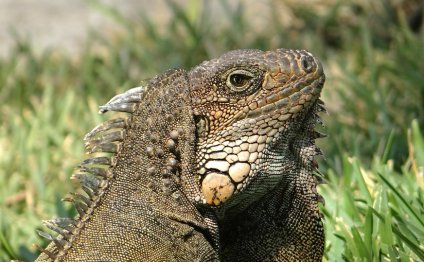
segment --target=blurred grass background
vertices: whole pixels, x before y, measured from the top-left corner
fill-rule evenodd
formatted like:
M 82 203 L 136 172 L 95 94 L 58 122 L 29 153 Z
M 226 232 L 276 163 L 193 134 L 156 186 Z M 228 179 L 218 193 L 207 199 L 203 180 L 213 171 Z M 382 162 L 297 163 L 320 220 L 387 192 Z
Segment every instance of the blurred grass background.
M 0 61 L 0 262 L 16 258 L 31 262 L 37 253 L 34 243 L 43 246 L 47 243 L 36 234 L 36 229 L 42 229 L 41 219 L 75 215 L 72 207 L 59 201 L 65 194 L 77 188 L 68 178 L 83 157 L 83 135 L 106 118 L 97 114 L 98 107 L 114 95 L 137 85 L 142 81 L 173 67 L 188 68 L 232 49 L 246 48 L 273 49 L 281 47 L 307 49 L 320 58 L 326 70 L 327 82 L 322 95 L 330 114 L 324 116 L 328 138 L 319 142 L 327 157 L 319 162 L 329 184 L 318 187 L 327 202 L 322 208 L 325 218 L 327 240 L 324 261 L 424 261 L 424 121 L 424 64 L 423 1 L 406 0 L 352 1 L 326 0 L 316 1 L 270 0 L 266 13 L 256 14 L 263 17 L 259 25 L 250 17 L 256 13 L 242 1 L 219 1 L 219 16 L 210 11 L 209 1 L 165 1 L 172 17 L 159 27 L 153 18 L 141 11 L 138 19 L 128 19 L 116 9 L 97 1 L 87 0 L 90 6 L 118 24 L 120 30 L 110 34 L 92 30 L 85 45 L 76 54 L 70 55 L 54 49 L 37 52 L 33 50 L 33 42 L 16 35 L 14 48 Z

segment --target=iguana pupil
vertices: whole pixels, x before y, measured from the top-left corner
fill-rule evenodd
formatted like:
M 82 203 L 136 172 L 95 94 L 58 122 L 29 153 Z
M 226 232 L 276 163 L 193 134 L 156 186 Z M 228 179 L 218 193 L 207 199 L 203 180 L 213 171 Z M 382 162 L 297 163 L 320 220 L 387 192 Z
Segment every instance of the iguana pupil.
M 249 81 L 252 77 L 244 74 L 238 73 L 234 73 L 230 75 L 230 83 L 236 87 L 239 88 L 244 87 Z

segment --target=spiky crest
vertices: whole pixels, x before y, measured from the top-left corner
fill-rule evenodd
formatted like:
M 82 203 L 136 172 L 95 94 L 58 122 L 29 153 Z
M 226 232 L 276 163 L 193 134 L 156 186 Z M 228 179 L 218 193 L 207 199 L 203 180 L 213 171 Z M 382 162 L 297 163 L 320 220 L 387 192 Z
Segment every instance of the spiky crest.
M 78 213 L 78 218 L 59 218 L 43 221 L 44 226 L 57 233 L 57 237 L 42 231 L 38 231 L 39 235 L 51 241 L 56 246 L 49 249 L 38 248 L 51 259 L 55 260 L 70 247 L 75 237 L 80 231 L 99 202 L 103 194 L 109 185 L 110 180 L 114 177 L 110 169 L 116 165 L 116 156 L 120 153 L 121 144 L 125 137 L 126 130 L 130 123 L 130 117 L 123 118 L 119 117 L 104 122 L 92 129 L 84 138 L 86 151 L 90 156 L 79 164 L 77 170 L 71 177 L 72 180 L 77 180 L 80 184 L 85 194 L 75 193 L 71 193 L 62 200 L 73 203 Z M 134 112 L 137 104 L 142 100 L 145 89 L 144 87 L 136 87 L 114 97 L 104 105 L 100 107 L 99 113 L 103 114 L 109 111 L 126 112 L 130 114 Z

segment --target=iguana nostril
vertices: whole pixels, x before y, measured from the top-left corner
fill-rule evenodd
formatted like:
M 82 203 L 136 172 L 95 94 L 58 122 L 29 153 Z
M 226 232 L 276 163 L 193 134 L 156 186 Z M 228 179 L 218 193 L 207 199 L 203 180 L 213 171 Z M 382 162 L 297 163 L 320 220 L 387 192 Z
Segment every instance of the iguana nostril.
M 308 56 L 303 56 L 301 59 L 301 63 L 302 69 L 306 71 L 308 73 L 312 71 L 316 65 L 314 59 L 312 57 Z

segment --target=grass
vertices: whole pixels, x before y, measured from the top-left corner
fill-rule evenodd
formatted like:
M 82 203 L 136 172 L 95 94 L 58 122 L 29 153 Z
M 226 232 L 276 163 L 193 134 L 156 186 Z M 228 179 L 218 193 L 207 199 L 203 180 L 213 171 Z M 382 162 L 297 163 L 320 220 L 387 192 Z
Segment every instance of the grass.
M 71 57 L 54 50 L 48 50 L 40 54 L 32 50 L 31 43 L 17 36 L 15 47 L 8 57 L 0 59 L 0 206 L 0 262 L 16 258 L 28 261 L 33 260 L 37 252 L 32 244 L 45 245 L 44 240 L 37 236 L 35 229 L 42 229 L 40 220 L 60 216 L 72 216 L 74 210 L 59 200 L 68 192 L 77 189 L 68 178 L 83 156 L 82 136 L 105 117 L 97 115 L 97 108 L 115 94 L 127 89 L 171 67 L 188 68 L 204 60 L 234 48 L 250 48 L 271 49 L 282 47 L 307 49 L 322 59 L 328 78 L 323 95 L 330 113 L 325 119 L 328 138 L 319 142 L 326 153 L 326 161 L 319 161 L 329 183 L 318 188 L 326 200 L 324 212 L 327 239 L 325 261 L 424 261 L 424 137 L 424 37 L 423 30 L 414 32 L 402 10 L 389 1 L 354 2 L 346 1 L 333 1 L 324 8 L 313 5 L 303 5 L 295 1 L 271 1 L 272 6 L 263 17 L 261 27 L 247 16 L 249 8 L 242 4 L 230 5 L 230 1 L 219 1 L 222 8 L 219 23 L 216 14 L 207 10 L 206 4 L 193 1 L 185 8 L 167 0 L 173 19 L 158 30 L 155 20 L 141 13 L 139 21 L 130 21 L 113 9 L 94 0 L 88 2 L 94 8 L 119 24 L 122 29 L 114 34 L 103 35 L 93 32 L 81 52 Z
M 321 192 L 326 200 L 326 204 L 323 210 L 326 219 L 327 245 L 326 259 L 333 261 L 354 261 L 358 260 L 367 261 L 424 261 L 423 239 L 424 235 L 424 197 L 423 193 L 424 179 L 422 175 L 423 170 L 424 142 L 416 120 L 408 131 L 409 137 L 410 154 L 407 161 L 398 172 L 394 168 L 393 161 L 381 162 L 385 157 L 375 157 L 369 168 L 356 158 L 344 154 L 341 166 L 343 171 L 342 176 L 338 176 L 332 168 L 327 170 L 328 184 L 321 187 Z M 421 165 L 421 170 L 416 169 Z

